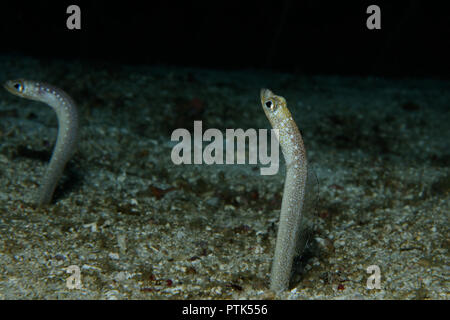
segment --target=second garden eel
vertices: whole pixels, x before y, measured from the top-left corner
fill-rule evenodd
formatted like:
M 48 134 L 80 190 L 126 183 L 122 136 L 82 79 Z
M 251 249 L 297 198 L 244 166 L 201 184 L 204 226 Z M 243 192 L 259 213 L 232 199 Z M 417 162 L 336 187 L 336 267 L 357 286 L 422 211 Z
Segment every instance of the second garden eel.
M 4 84 L 5 89 L 11 93 L 20 97 L 46 103 L 56 112 L 59 128 L 55 147 L 40 188 L 34 202 L 38 207 L 49 204 L 51 200 L 58 181 L 62 174 L 66 164 L 74 152 L 77 140 L 78 126 L 78 115 L 76 105 L 69 95 L 62 90 L 54 86 L 44 83 L 22 79 L 10 80 Z

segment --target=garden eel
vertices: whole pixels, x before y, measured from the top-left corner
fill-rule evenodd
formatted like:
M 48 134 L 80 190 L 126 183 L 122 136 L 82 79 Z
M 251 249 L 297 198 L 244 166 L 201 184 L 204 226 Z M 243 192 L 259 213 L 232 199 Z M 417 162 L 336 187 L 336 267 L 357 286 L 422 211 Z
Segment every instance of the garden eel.
M 286 163 L 286 175 L 279 222 L 274 259 L 271 274 L 270 285 L 270 289 L 276 292 L 284 291 L 288 289 L 293 261 L 296 254 L 298 241 L 300 236 L 303 203 L 305 196 L 305 192 L 307 176 L 307 165 L 306 152 L 300 132 L 287 107 L 286 101 L 283 97 L 275 95 L 268 89 L 261 89 L 260 95 L 262 106 L 267 117 L 274 129 L 278 129 L 278 138 Z
M 78 124 L 78 117 L 76 105 L 72 99 L 62 90 L 54 86 L 44 83 L 21 79 L 16 80 L 9 80 L 4 85 L 5 89 L 11 93 L 20 97 L 46 103 L 55 111 L 57 116 L 59 129 L 55 147 L 40 188 L 34 201 L 38 207 L 49 204 L 51 200 L 58 181 L 62 174 L 66 164 L 74 152 L 77 138 Z

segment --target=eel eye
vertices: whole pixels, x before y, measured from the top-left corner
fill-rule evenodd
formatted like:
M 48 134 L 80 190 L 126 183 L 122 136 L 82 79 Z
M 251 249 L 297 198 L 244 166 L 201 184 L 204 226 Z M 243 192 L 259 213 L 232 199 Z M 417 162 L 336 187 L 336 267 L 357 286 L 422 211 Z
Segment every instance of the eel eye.
M 274 108 L 274 103 L 270 100 L 269 100 L 265 102 L 265 105 L 268 109 L 273 110 Z
M 14 83 L 14 88 L 19 92 L 21 93 L 22 91 L 23 93 L 24 87 L 21 83 L 16 83 L 15 85 Z

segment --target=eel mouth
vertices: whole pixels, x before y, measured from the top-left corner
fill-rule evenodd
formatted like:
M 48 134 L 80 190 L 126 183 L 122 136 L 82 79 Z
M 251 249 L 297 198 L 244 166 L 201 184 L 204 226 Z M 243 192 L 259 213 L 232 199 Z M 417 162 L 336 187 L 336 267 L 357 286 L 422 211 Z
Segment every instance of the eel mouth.
M 270 97 L 274 95 L 273 94 L 272 91 L 266 88 L 262 88 L 260 91 L 260 98 L 262 102 L 266 100 Z
M 4 90 L 5 89 L 9 91 L 10 91 L 11 84 L 11 80 L 9 80 L 3 83 Z
M 23 85 L 20 80 L 7 80 L 7 81 L 3 83 L 3 87 L 9 92 L 15 95 L 19 95 L 23 90 Z

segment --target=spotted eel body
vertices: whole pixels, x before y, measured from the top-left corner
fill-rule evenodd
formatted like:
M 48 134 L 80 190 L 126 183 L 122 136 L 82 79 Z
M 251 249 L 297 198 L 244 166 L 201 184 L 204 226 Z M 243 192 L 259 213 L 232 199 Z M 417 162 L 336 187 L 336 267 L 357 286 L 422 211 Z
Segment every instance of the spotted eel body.
M 300 132 L 287 107 L 286 101 L 283 97 L 274 95 L 269 89 L 261 89 L 260 95 L 262 106 L 267 117 L 274 129 L 278 129 L 278 138 L 286 163 L 286 175 L 275 251 L 274 259 L 272 268 L 270 288 L 277 293 L 288 289 L 292 266 L 296 251 L 296 247 L 300 234 L 300 225 L 303 213 L 302 210 L 305 193 L 307 174 L 307 165 L 306 152 Z
M 76 106 L 73 100 L 62 90 L 49 84 L 21 79 L 16 80 L 9 80 L 4 85 L 5 89 L 11 93 L 20 97 L 46 103 L 56 112 L 59 128 L 55 147 L 52 156 L 36 198 L 34 203 L 38 206 L 46 205 L 50 203 L 55 189 L 67 162 L 74 152 L 77 140 L 78 122 L 78 115 Z

